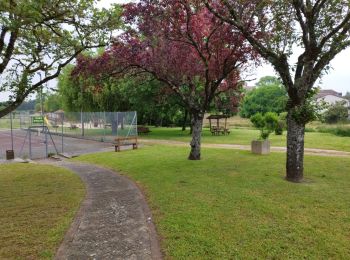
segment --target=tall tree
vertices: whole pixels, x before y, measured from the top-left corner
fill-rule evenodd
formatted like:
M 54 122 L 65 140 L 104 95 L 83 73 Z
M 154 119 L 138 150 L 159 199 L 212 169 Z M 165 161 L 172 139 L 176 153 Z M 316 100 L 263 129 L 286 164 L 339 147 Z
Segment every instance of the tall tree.
M 270 63 L 279 74 L 288 93 L 289 98 L 288 105 L 288 124 L 287 147 L 286 178 L 291 181 L 298 182 L 303 179 L 304 143 L 305 124 L 313 117 L 309 101 L 311 96 L 315 93 L 314 84 L 327 69 L 331 60 L 339 53 L 350 45 L 350 6 L 348 0 L 273 0 L 269 1 L 253 0 L 240 1 L 230 0 L 205 0 L 206 6 L 222 21 L 231 25 L 242 33 L 256 51 Z M 297 46 L 302 50 L 295 64 L 289 59 Z
M 277 78 L 269 76 L 267 76 L 260 79 L 257 83 L 255 88 L 248 92 L 246 94 L 240 106 L 240 115 L 245 118 L 249 118 L 256 113 L 260 113 L 264 114 L 268 112 L 274 112 L 278 114 L 285 111 L 288 98 L 285 88 Z
M 108 77 L 100 80 L 98 83 L 90 82 L 87 85 L 87 80 L 79 80 L 79 78 L 71 77 L 71 73 L 74 68 L 72 65 L 68 65 L 62 71 L 58 79 L 58 92 L 62 107 L 66 111 L 80 111 L 82 106 L 85 111 L 138 111 L 138 123 L 143 124 L 147 123 L 152 124 L 173 124 L 178 117 L 182 117 L 178 113 L 181 107 L 178 104 L 178 98 L 173 95 L 168 94 L 163 87 L 164 83 L 158 81 L 148 75 L 138 75 L 138 77 L 133 77 L 127 76 L 119 78 Z
M 79 54 L 86 49 L 104 46 L 110 39 L 111 33 L 119 24 L 119 8 L 115 6 L 109 10 L 94 8 L 95 0 L 72 0 L 68 1 L 54 0 L 1 0 L 0 5 L 0 92 L 9 91 L 11 94 L 5 107 L 0 110 L 0 118 L 18 107 L 28 95 L 32 93 L 45 83 L 58 76 L 62 68 L 68 64 Z
M 231 89 L 237 89 L 240 78 L 240 71 L 245 69 L 246 61 L 257 59 L 255 54 L 239 32 L 215 17 L 199 1 L 183 0 L 162 0 L 154 1 L 142 0 L 136 4 L 125 5 L 124 18 L 129 28 L 127 32 L 114 41 L 114 45 L 99 58 L 94 60 L 89 60 L 82 58 L 78 59 L 79 71 L 87 71 L 96 75 L 125 73 L 127 71 L 135 73 L 145 72 L 150 74 L 169 88 L 178 96 L 182 104 L 191 115 L 192 123 L 192 138 L 189 159 L 194 160 L 199 160 L 201 156 L 201 134 L 204 114 L 208 109 L 214 98 L 221 93 Z

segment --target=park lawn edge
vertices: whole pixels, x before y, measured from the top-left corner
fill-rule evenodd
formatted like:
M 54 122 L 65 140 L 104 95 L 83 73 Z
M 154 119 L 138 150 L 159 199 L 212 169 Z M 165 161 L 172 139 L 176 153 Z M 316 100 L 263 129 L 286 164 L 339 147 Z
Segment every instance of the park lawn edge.
M 86 191 L 85 186 L 79 176 L 64 168 L 45 164 L 17 164 L 12 164 L 0 165 L 0 179 L 2 179 L 0 196 L 2 192 L 2 207 L 0 211 L 1 224 L 3 233 L 0 237 L 2 247 L 0 250 L 0 258 L 37 259 L 49 259 L 53 258 L 77 214 L 86 195 Z

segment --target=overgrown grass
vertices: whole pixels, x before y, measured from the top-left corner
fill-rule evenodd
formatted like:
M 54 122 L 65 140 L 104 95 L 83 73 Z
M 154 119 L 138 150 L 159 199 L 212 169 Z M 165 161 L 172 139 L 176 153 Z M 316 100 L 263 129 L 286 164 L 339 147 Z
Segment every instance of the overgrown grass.
M 6 130 L 10 129 L 11 125 L 11 122 L 9 117 L 5 117 L 7 118 L 0 118 L 0 130 L 2 130 L 6 129 Z M 14 129 L 19 128 L 20 128 L 20 119 L 18 118 L 14 118 L 12 121 L 12 126 Z
M 40 165 L 26 164 L 12 164 L 10 165 L 0 165 L 0 259 L 51 259 L 53 257 L 83 198 L 85 193 L 85 189 L 79 177 L 68 171 L 57 167 Z
M 212 149 L 202 149 L 203 161 L 190 161 L 186 159 L 189 150 L 181 147 L 168 147 L 158 145 L 137 150 L 118 153 L 104 153 L 85 155 L 76 159 L 111 168 L 131 177 L 145 189 L 154 217 L 157 228 L 162 239 L 162 246 L 168 259 L 350 259 L 350 176 L 349 172 L 350 160 L 345 158 L 334 158 L 305 156 L 306 183 L 294 184 L 284 180 L 285 155 L 277 153 L 266 156 L 259 156 L 243 151 Z
M 337 136 L 346 137 L 350 137 L 350 126 L 344 126 L 336 125 L 338 126 L 326 127 L 320 127 L 316 128 L 316 131 L 323 133 L 329 133 L 333 134 Z
M 346 151 L 350 151 L 350 137 L 340 137 L 329 133 L 307 132 L 305 136 L 305 148 L 313 148 Z M 250 145 L 251 141 L 259 137 L 259 131 L 254 129 L 231 129 L 230 135 L 224 136 L 212 136 L 208 128 L 203 129 L 202 137 L 203 143 L 232 144 Z M 151 127 L 151 134 L 141 136 L 142 138 L 149 139 L 159 139 L 181 141 L 190 142 L 191 138 L 189 131 L 181 131 L 181 128 L 159 128 Z M 269 138 L 272 146 L 286 147 L 286 131 L 282 136 L 278 136 L 272 133 Z

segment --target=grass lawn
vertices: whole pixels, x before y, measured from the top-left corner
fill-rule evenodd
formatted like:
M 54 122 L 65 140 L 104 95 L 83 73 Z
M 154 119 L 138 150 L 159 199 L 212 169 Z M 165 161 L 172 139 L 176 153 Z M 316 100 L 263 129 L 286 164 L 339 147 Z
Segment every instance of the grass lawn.
M 350 137 L 339 137 L 329 133 L 307 132 L 305 138 L 305 148 L 314 148 L 335 150 L 344 151 L 350 151 Z M 208 128 L 204 128 L 202 133 L 203 139 L 202 138 L 203 143 L 232 144 L 250 145 L 251 141 L 255 139 L 259 136 L 259 131 L 254 129 L 230 128 L 231 132 L 230 135 L 224 136 L 212 136 Z M 188 131 L 181 131 L 181 128 L 162 128 L 150 127 L 151 132 L 147 135 L 143 135 L 140 137 L 147 139 L 160 139 L 169 140 L 190 142 L 191 138 Z M 270 136 L 271 145 L 285 147 L 286 145 L 286 132 L 284 132 L 283 136 L 276 136 L 273 132 Z
M 6 130 L 10 129 L 11 123 L 10 119 L 8 118 L 0 118 L 0 130 L 6 129 Z M 20 128 L 20 119 L 18 118 L 14 118 L 16 119 L 13 119 L 12 125 L 14 129 L 19 128 Z
M 350 160 L 346 158 L 334 158 L 306 156 L 305 161 L 306 182 L 301 184 L 290 183 L 284 180 L 285 154 L 273 153 L 268 156 L 257 156 L 245 151 L 218 149 L 203 149 L 203 161 L 190 161 L 186 159 L 189 151 L 185 147 L 147 146 L 138 150 L 115 153 L 104 153 L 85 155 L 75 159 L 97 164 L 117 170 L 132 178 L 145 189 L 158 231 L 162 239 L 162 247 L 168 259 L 288 259 L 350 259 Z
M 31 164 L 13 164 L 9 165 L 0 165 L 0 255 L 0 259 L 51 259 L 63 238 L 65 233 L 71 222 L 85 194 L 85 189 L 79 177 L 68 171 L 57 167 Z

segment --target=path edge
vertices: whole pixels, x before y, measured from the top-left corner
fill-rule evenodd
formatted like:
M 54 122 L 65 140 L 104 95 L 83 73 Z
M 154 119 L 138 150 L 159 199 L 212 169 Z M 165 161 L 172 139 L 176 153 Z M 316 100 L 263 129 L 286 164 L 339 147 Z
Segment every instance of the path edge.
M 141 204 L 141 208 L 146 220 L 146 223 L 148 228 L 151 247 L 151 255 L 152 259 L 159 260 L 164 258 L 163 252 L 160 245 L 160 236 L 158 235 L 156 227 L 153 221 L 152 213 L 148 205 L 147 201 L 146 196 L 142 188 L 132 179 L 115 171 L 110 168 L 101 166 L 96 164 L 81 162 L 82 161 L 77 162 L 68 160 L 56 161 L 50 161 L 46 160 L 39 163 L 41 164 L 52 165 L 68 170 L 72 172 L 80 178 L 85 187 L 86 192 L 84 197 L 80 204 L 79 208 L 75 214 L 69 227 L 60 243 L 53 259 L 58 260 L 64 259 L 64 253 L 66 249 L 66 245 L 73 239 L 75 233 L 78 229 L 80 225 L 82 218 L 84 210 L 89 203 L 89 198 L 90 192 L 87 183 L 83 180 L 79 174 L 72 170 L 64 164 L 74 164 L 89 165 L 103 169 L 108 171 L 114 174 L 120 178 L 128 182 L 136 189 L 139 194 Z

